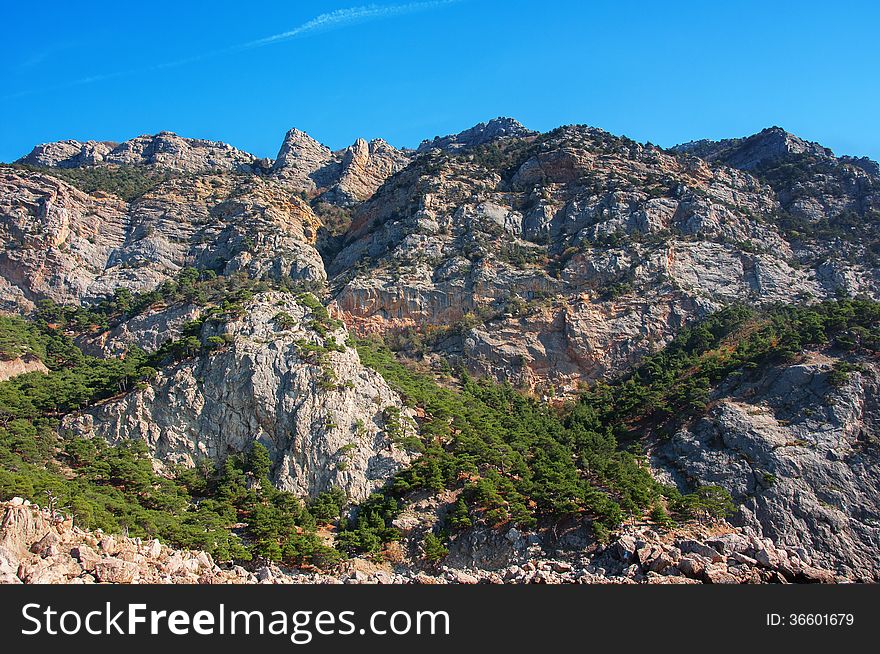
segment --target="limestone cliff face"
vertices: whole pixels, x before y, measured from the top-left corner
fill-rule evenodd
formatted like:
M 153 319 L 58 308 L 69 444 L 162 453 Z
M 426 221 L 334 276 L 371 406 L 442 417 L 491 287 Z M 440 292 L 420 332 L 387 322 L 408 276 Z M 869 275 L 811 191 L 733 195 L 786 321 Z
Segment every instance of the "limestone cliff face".
M 304 132 L 295 128 L 288 131 L 272 167 L 273 173 L 304 189 L 314 189 L 320 184 L 326 182 L 317 174 L 332 160 L 332 153 L 329 148 L 321 144 Z M 318 181 L 312 178 L 318 175 Z
M 411 158 L 407 153 L 397 149 L 380 139 L 369 142 L 359 138 L 352 146 L 333 152 L 300 130 L 292 129 L 287 134 L 272 168 L 272 174 L 291 187 L 321 196 L 323 200 L 343 205 L 350 205 L 367 199 L 392 175 L 405 167 Z
M 29 154 L 17 160 L 17 163 L 45 167 L 72 168 L 97 164 L 103 162 L 105 156 L 109 154 L 117 144 L 110 142 L 87 141 L 83 143 L 75 140 L 65 140 L 37 145 Z
M 880 209 L 880 168 L 877 163 L 865 158 L 835 157 L 832 151 L 816 143 L 806 141 L 777 127 L 772 127 L 747 138 L 716 141 L 700 141 L 677 146 L 672 150 L 695 155 L 713 164 L 720 164 L 749 171 L 771 186 L 783 211 L 799 219 L 801 224 L 828 222 L 833 227 L 839 225 L 842 229 L 829 232 L 812 247 L 823 250 L 822 241 L 828 241 L 830 236 L 845 236 L 846 229 L 861 236 L 873 233 L 871 225 Z M 837 245 L 840 254 L 854 260 L 867 256 L 876 263 L 876 251 L 860 248 L 873 239 L 838 238 Z M 805 241 L 799 245 L 807 250 L 812 245 Z M 861 216 L 867 220 L 852 220 L 853 215 Z
M 369 198 L 392 175 L 401 170 L 409 163 L 410 157 L 404 152 L 398 150 L 380 138 L 369 142 L 359 138 L 355 143 L 344 150 L 341 155 L 339 179 L 328 198 L 342 204 L 352 204 Z
M 798 549 L 805 560 L 849 578 L 880 580 L 880 568 L 876 554 L 880 545 L 880 529 L 875 518 L 880 514 L 880 454 L 878 450 L 878 384 L 880 369 L 875 361 L 859 359 L 860 371 L 851 373 L 847 382 L 840 386 L 829 385 L 829 373 L 838 359 L 814 352 L 805 361 L 772 369 L 756 377 L 731 380 L 718 390 L 707 415 L 679 432 L 654 452 L 656 466 L 692 483 L 717 484 L 727 488 L 741 505 L 734 523 L 746 526 L 779 544 Z
M 326 279 L 321 257 L 311 244 L 319 226 L 309 206 L 273 181 L 253 178 L 238 185 L 235 177 L 209 175 L 171 179 L 130 203 L 106 194 L 89 195 L 49 175 L 5 168 L 0 173 L 0 288 L 5 306 L 27 308 L 44 297 L 68 305 L 92 301 L 111 294 L 117 287 L 149 291 L 187 265 L 213 269 L 221 273 L 244 271 L 255 277 L 282 277 L 318 281 Z
M 187 360 L 163 370 L 149 386 L 66 419 L 65 427 L 79 434 L 116 442 L 127 439 L 144 439 L 158 462 L 191 465 L 203 459 L 221 460 L 230 452 L 246 451 L 254 441 L 265 445 L 273 461 L 272 479 L 279 488 L 311 496 L 338 485 L 355 501 L 363 499 L 410 459 L 410 455 L 398 447 L 383 418 L 389 406 L 401 410 L 406 424 L 410 412 L 379 375 L 361 365 L 356 350 L 338 344 L 340 351 L 310 352 L 309 344 L 318 348 L 346 342 L 346 329 L 339 328 L 322 338 L 308 326 L 311 314 L 288 293 L 268 292 L 256 295 L 240 317 L 226 322 L 207 322 L 202 338 L 221 335 L 228 344 L 207 356 Z M 286 314 L 283 327 L 275 316 Z
M 100 283 L 103 276 L 128 277 L 135 287 L 156 283 L 147 270 L 142 270 L 138 276 L 123 274 L 111 264 L 114 253 L 123 246 L 131 227 L 124 202 L 114 197 L 96 197 L 88 195 L 53 177 L 41 174 L 5 169 L 0 172 L 0 279 L 3 304 L 7 309 L 19 306 L 27 307 L 37 300 L 48 297 L 59 301 L 80 302 L 96 295 L 92 288 L 97 285 L 106 293 L 113 285 Z
M 74 338 L 76 344 L 85 354 L 101 357 L 122 357 L 133 348 L 139 348 L 149 353 L 155 352 L 166 341 L 180 337 L 186 324 L 200 318 L 204 309 L 189 302 L 151 308 L 140 314 L 132 317 L 106 330 L 95 333 L 87 332 Z
M 642 145 L 587 127 L 566 127 L 542 136 L 499 137 L 491 143 L 502 152 L 471 147 L 447 153 L 432 147 L 355 210 L 345 246 L 330 263 L 328 271 L 337 289 L 336 302 L 351 324 L 363 332 L 389 331 L 416 326 L 446 327 L 469 313 L 480 313 L 481 323 L 459 340 L 443 340 L 444 355 L 458 358 L 478 373 L 539 388 L 551 385 L 562 391 L 574 391 L 579 382 L 622 371 L 646 353 L 663 345 L 684 323 L 732 302 L 764 303 L 802 301 L 830 296 L 838 289 L 877 296 L 880 285 L 876 269 L 860 257 L 794 239 L 780 228 L 778 216 L 786 210 L 779 193 L 746 172 Z M 823 216 L 839 210 L 816 189 L 812 193 L 828 205 Z M 813 152 L 790 144 L 793 153 Z

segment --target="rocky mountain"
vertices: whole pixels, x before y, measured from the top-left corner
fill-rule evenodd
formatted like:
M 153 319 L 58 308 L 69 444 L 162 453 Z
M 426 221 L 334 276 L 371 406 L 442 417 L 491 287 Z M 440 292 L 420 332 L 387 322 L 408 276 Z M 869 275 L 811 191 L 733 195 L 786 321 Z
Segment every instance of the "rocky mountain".
M 317 195 L 336 204 L 347 205 L 361 201 L 371 196 L 386 179 L 406 166 L 410 157 L 405 151 L 398 150 L 380 139 L 368 142 L 360 138 L 352 145 L 335 153 L 300 130 L 292 129 L 287 134 L 272 168 L 273 174 L 296 188 Z
M 673 147 L 674 151 L 691 154 L 711 162 L 718 161 L 728 166 L 750 171 L 756 170 L 765 165 L 774 163 L 791 155 L 808 155 L 828 159 L 834 159 L 833 151 L 814 142 L 806 141 L 775 126 L 763 130 L 759 133 L 746 138 L 726 139 L 719 141 L 703 140 L 686 143 Z
M 422 141 L 417 151 L 421 152 L 433 149 L 437 149 L 445 151 L 459 151 L 493 142 L 500 139 L 532 136 L 537 133 L 527 129 L 520 123 L 514 119 L 505 117 L 498 117 L 484 123 L 480 123 L 455 135 L 438 136 L 433 139 Z
M 205 493 L 225 493 L 219 523 L 248 524 L 250 501 L 290 507 L 293 500 L 235 495 L 268 484 L 322 516 L 328 493 L 340 491 L 348 508 L 328 521 L 329 542 L 351 557 L 343 579 L 357 568 L 387 579 L 484 580 L 588 580 L 813 581 L 878 579 L 877 355 L 880 284 L 880 171 L 873 161 L 840 156 L 774 126 L 748 138 L 688 143 L 666 150 L 577 124 L 538 134 L 505 117 L 406 150 L 363 139 L 335 153 L 300 130 L 289 130 L 274 161 L 260 160 L 231 146 L 163 133 L 120 143 L 66 141 L 44 145 L 0 171 L 0 320 L 0 443 L 23 470 L 40 459 L 29 442 L 70 472 L 102 463 L 78 453 L 77 442 L 105 442 L 118 449 L 143 441 L 156 478 L 181 479 L 195 511 Z M 301 562 L 327 556 L 316 544 L 266 543 L 249 530 L 240 540 L 268 561 Z M 217 466 L 219 478 L 198 484 L 180 470 Z M 256 450 L 266 453 L 265 480 L 255 464 L 227 463 Z M 366 571 L 363 552 L 383 552 L 391 567 Z M 21 480 L 0 478 L 4 495 L 26 495 Z M 315 524 L 292 509 L 302 532 Z M 225 544 L 215 555 L 237 557 Z
M 758 303 L 830 297 L 839 289 L 877 294 L 877 266 L 862 267 L 860 252 L 867 240 L 846 245 L 806 241 L 782 230 L 775 217 L 792 203 L 759 180 L 734 168 L 711 166 L 702 159 L 680 156 L 614 137 L 593 128 L 566 127 L 542 136 L 502 142 L 500 155 L 489 149 L 461 156 L 438 154 L 422 156 L 355 211 L 345 246 L 327 268 L 339 289 L 335 299 L 350 322 L 363 332 L 420 326 L 445 327 L 480 312 L 480 324 L 442 340 L 446 353 L 463 359 L 472 370 L 533 388 L 574 391 L 579 383 L 620 371 L 668 340 L 685 323 L 735 300 Z M 869 213 L 876 179 L 843 163 L 848 172 L 865 181 L 864 206 Z M 827 212 L 845 212 L 849 208 L 836 202 Z
M 6 246 L 0 256 L 0 287 L 5 305 L 27 307 L 42 298 L 64 303 L 88 302 L 112 293 L 117 287 L 138 290 L 154 288 L 186 265 L 215 269 L 224 275 L 245 269 L 254 276 L 270 275 L 322 281 L 325 275 L 321 257 L 312 246 L 319 226 L 309 205 L 275 181 L 254 176 L 246 179 L 210 174 L 174 178 L 129 203 L 112 194 L 87 194 L 47 173 L 5 168 L 0 183 L 0 205 L 4 214 L 0 231 Z
M 241 172 L 254 172 L 257 168 L 256 157 L 224 143 L 197 139 L 182 138 L 171 132 L 161 132 L 155 135 L 146 135 L 121 143 L 87 141 L 83 143 L 73 140 L 38 145 L 26 156 L 19 159 L 17 163 L 35 166 L 69 168 L 102 165 L 129 165 L 152 166 L 187 172 L 204 172 L 216 169 Z

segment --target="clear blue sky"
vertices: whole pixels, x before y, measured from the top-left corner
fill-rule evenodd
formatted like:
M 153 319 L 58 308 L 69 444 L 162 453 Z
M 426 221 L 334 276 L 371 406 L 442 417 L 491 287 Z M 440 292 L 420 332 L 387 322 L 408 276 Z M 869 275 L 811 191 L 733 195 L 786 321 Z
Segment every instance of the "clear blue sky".
M 880 9 L 874 2 L 775 2 L 638 2 L 594 0 L 468 0 L 420 3 L 387 0 L 336 2 L 276 1 L 77 2 L 46 0 L 38 3 L 6 2 L 0 34 L 0 160 L 9 161 L 27 153 L 34 144 L 63 138 L 120 140 L 168 129 L 185 136 L 222 140 L 261 156 L 274 156 L 287 129 L 296 126 L 336 149 L 360 137 L 382 137 L 397 146 L 416 146 L 421 139 L 454 132 L 498 115 L 511 115 L 533 129 L 546 130 L 566 123 L 585 123 L 665 146 L 692 139 L 743 136 L 774 124 L 843 153 L 880 158 L 880 53 Z M 317 21 L 319 15 L 354 8 Z M 293 36 L 266 39 L 293 30 Z

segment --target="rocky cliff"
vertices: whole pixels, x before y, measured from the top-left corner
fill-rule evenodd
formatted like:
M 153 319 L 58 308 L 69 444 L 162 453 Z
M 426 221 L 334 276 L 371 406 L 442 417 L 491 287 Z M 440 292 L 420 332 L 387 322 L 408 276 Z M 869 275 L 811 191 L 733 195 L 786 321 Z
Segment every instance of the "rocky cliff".
M 255 295 L 236 318 L 206 320 L 201 339 L 220 338 L 224 345 L 209 354 L 163 369 L 148 386 L 79 414 L 66 417 L 63 427 L 81 438 L 101 437 L 111 442 L 144 439 L 158 463 L 192 466 L 201 460 L 222 461 L 230 452 L 246 452 L 255 441 L 265 446 L 272 461 L 271 481 L 279 488 L 307 497 L 338 486 L 354 501 L 363 500 L 411 458 L 389 434 L 383 417 L 391 407 L 409 415 L 399 398 L 378 374 L 361 366 L 356 350 L 344 345 L 349 338 L 342 325 L 320 334 L 314 330 L 312 313 L 291 294 L 267 292 Z M 124 333 L 141 333 L 130 325 Z
M 756 303 L 801 301 L 831 296 L 837 291 L 878 293 L 877 269 L 854 252 L 870 242 L 837 248 L 788 233 L 777 218 L 792 202 L 759 179 L 741 171 L 618 138 L 596 129 L 574 126 L 543 135 L 497 140 L 491 148 L 453 156 L 437 152 L 421 157 L 355 211 L 346 245 L 327 267 L 338 289 L 336 300 L 352 324 L 363 332 L 447 326 L 479 312 L 481 326 L 466 326 L 455 338 L 442 340 L 444 354 L 459 358 L 474 371 L 532 387 L 571 391 L 580 383 L 620 371 L 669 339 L 682 324 L 736 300 Z M 864 180 L 861 204 L 871 204 L 876 178 L 841 162 L 843 173 Z M 803 194 L 822 197 L 824 217 L 848 210 L 814 188 Z
M 323 199 L 342 205 L 350 205 L 369 198 L 388 177 L 404 168 L 411 158 L 406 152 L 398 150 L 379 138 L 369 143 L 359 138 L 354 144 L 340 151 L 333 152 L 300 130 L 292 129 L 287 134 L 272 168 L 272 174 L 294 188 L 319 196 Z
M 406 151 L 374 139 L 333 151 L 298 129 L 288 132 L 274 161 L 260 160 L 227 144 L 184 138 L 165 132 L 120 143 L 63 141 L 39 146 L 14 165 L 0 167 L 0 310 L 27 317 L 50 345 L 0 362 L 0 382 L 59 372 L 58 338 L 103 361 L 150 357 L 150 372 L 66 413 L 41 417 L 62 439 L 97 438 L 114 444 L 144 440 L 161 474 L 171 475 L 178 465 L 217 464 L 260 443 L 269 454 L 271 484 L 306 498 L 338 487 L 353 506 L 391 487 L 396 511 L 384 555 L 401 559 L 379 569 L 357 556 L 344 573 L 302 580 L 563 581 L 876 581 L 879 508 L 876 325 L 860 326 L 845 347 L 818 341 L 784 361 L 760 361 L 707 387 L 706 400 L 665 434 L 639 415 L 628 417 L 656 478 L 684 491 L 711 485 L 728 491 L 738 507 L 728 522 L 661 528 L 632 516 L 606 544 L 590 534 L 591 519 L 560 525 L 476 525 L 447 539 L 443 563 L 426 565 L 424 536 L 444 532 L 443 519 L 474 472 L 458 471 L 455 491 L 433 480 L 434 496 L 405 491 L 414 476 L 422 484 L 442 473 L 415 468 L 426 450 L 451 447 L 437 431 L 437 414 L 452 440 L 463 432 L 455 417 L 361 363 L 353 338 L 382 339 L 411 366 L 446 389 L 468 375 L 511 384 L 542 406 L 570 404 L 586 389 L 627 380 L 645 357 L 666 347 L 684 328 L 733 304 L 806 306 L 834 298 L 880 299 L 880 172 L 875 162 L 843 156 L 774 127 L 742 139 L 692 142 L 667 150 L 576 124 L 540 134 L 502 117 Z M 24 580 L 103 579 L 69 551 L 95 537 L 52 525 L 19 504 L 7 508 L 8 533 L 27 534 L 3 573 Z M 130 541 L 118 551 L 100 546 L 101 557 L 138 557 L 138 580 L 253 580 L 256 573 L 183 562 L 170 573 L 164 547 Z M 179 290 L 190 272 L 205 285 Z M 55 549 L 32 548 L 50 531 Z M 297 575 L 268 567 L 264 579 Z
M 880 547 L 880 531 L 875 517 L 880 513 L 880 480 L 878 476 L 878 369 L 876 361 L 858 359 L 858 369 L 841 384 L 832 384 L 832 372 L 842 359 L 815 351 L 796 364 L 776 367 L 758 378 L 731 380 L 716 391 L 707 414 L 678 432 L 655 451 L 655 460 L 660 467 L 689 480 L 719 484 L 729 489 L 740 504 L 734 523 L 747 526 L 778 544 L 798 548 L 807 559 L 847 577 L 871 580 L 880 577 L 876 553 Z
M 245 179 L 215 174 L 174 178 L 130 202 L 105 193 L 87 194 L 49 174 L 4 168 L 0 174 L 0 231 L 5 245 L 0 256 L 0 282 L 5 306 L 28 308 L 41 298 L 63 303 L 90 302 L 113 293 L 115 289 L 145 290 L 154 288 L 187 265 L 212 269 L 227 275 L 243 269 L 253 276 L 291 277 L 295 279 L 324 280 L 325 274 L 320 254 L 311 246 L 319 227 L 310 206 L 273 181 L 257 177 Z

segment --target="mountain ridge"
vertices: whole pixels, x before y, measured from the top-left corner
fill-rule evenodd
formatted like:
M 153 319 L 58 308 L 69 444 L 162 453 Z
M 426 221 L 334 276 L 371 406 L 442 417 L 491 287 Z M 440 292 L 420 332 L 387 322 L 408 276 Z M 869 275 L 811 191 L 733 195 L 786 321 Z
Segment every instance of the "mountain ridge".
M 0 453 L 35 475 L 32 444 L 85 472 L 94 462 L 79 451 L 80 443 L 145 444 L 144 459 L 193 497 L 210 490 L 184 470 L 207 470 L 205 480 L 236 499 L 214 516 L 185 512 L 189 520 L 247 524 L 252 502 L 310 531 L 310 511 L 330 517 L 334 547 L 352 557 L 367 552 L 408 562 L 427 559 L 503 568 L 539 541 L 545 551 L 613 542 L 631 521 L 666 530 L 671 520 L 718 522 L 774 545 L 738 545 L 737 555 L 766 558 L 765 572 L 793 557 L 854 581 L 876 577 L 874 516 L 880 512 L 872 471 L 877 452 L 876 359 L 880 289 L 880 182 L 869 162 L 846 158 L 773 127 L 750 137 L 664 149 L 579 124 L 539 133 L 503 117 L 427 143 L 418 150 L 398 150 L 379 139 L 332 151 L 298 129 L 289 130 L 275 160 L 258 160 L 227 145 L 162 133 L 115 145 L 64 142 L 38 151 L 34 160 L 0 167 L 0 288 L 3 359 L 41 365 L 14 365 L 0 392 Z M 270 560 L 301 563 L 328 554 L 315 541 L 272 530 L 269 540 L 248 543 Z M 666 576 L 704 577 L 644 533 L 640 539 L 658 546 L 625 575 L 643 582 L 663 549 Z M 794 572 L 752 575 L 735 556 L 715 580 L 806 580 Z M 100 482 L 88 503 L 90 515 L 103 516 Z M 344 495 L 351 515 L 340 517 L 337 494 Z M 186 538 L 160 521 L 162 537 Z M 479 543 L 496 543 L 484 558 Z
M 157 142 L 167 138 L 178 139 L 204 147 L 218 147 L 240 153 L 256 162 L 263 162 L 262 168 L 272 167 L 277 159 L 263 158 L 248 153 L 222 141 L 183 137 L 169 131 L 161 131 L 154 134 L 144 134 L 122 142 L 67 139 L 35 145 L 31 152 L 17 159 L 13 163 L 52 167 L 72 167 L 105 163 L 133 163 L 130 156 L 127 160 L 117 149 L 135 150 L 135 144 Z M 864 166 L 876 175 L 877 162 L 866 156 L 835 155 L 830 149 L 818 143 L 805 140 L 777 126 L 771 126 L 751 135 L 717 140 L 699 139 L 674 145 L 666 149 L 672 151 L 692 154 L 713 160 L 723 158 L 724 152 L 749 144 L 758 144 L 766 148 L 769 156 L 785 153 L 802 154 L 806 153 Z M 502 138 L 519 138 L 541 134 L 524 126 L 512 117 L 497 117 L 465 129 L 457 133 L 425 139 L 415 148 L 395 148 L 381 138 L 372 139 L 369 143 L 382 143 L 399 152 L 424 152 L 434 149 L 454 151 L 473 147 Z M 312 147 L 339 154 L 365 140 L 357 138 L 354 144 L 333 151 L 300 129 L 291 128 L 279 149 L 279 154 L 285 150 L 284 142 L 292 133 L 313 143 Z M 752 170 L 758 162 L 743 161 L 742 165 L 731 165 Z

